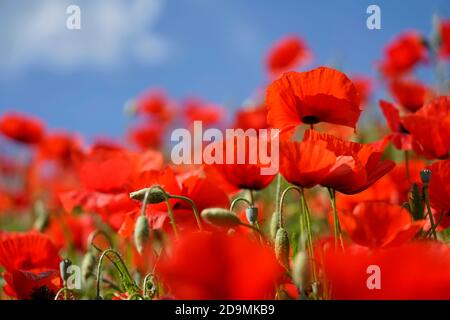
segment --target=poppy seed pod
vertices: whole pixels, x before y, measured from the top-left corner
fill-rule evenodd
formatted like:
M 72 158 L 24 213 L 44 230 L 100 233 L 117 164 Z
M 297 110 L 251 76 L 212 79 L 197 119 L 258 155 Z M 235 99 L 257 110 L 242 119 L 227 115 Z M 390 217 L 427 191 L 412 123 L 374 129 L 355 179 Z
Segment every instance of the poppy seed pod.
M 431 179 L 432 174 L 431 170 L 427 169 L 424 169 L 420 171 L 420 176 L 421 180 L 425 187 L 427 187 Z
M 135 191 L 130 193 L 130 198 L 135 200 L 144 201 L 145 196 L 147 192 L 149 192 L 148 194 L 147 203 L 154 204 L 164 202 L 168 195 L 162 188 L 157 186 L 152 186 L 154 187 L 139 189 L 141 190 Z
M 277 258 L 281 265 L 285 267 L 287 269 L 289 269 L 289 239 L 288 232 L 283 228 L 279 228 L 276 234 L 275 241 L 275 253 Z
M 140 215 L 136 222 L 134 233 L 134 240 L 136 248 L 140 255 L 141 254 L 142 254 L 145 244 L 149 238 L 150 234 L 150 230 L 148 222 L 146 216 Z
M 225 228 L 232 228 L 242 224 L 242 223 L 238 217 L 227 209 L 219 208 L 209 208 L 203 210 L 201 214 L 202 218 L 209 224 Z
M 245 210 L 247 221 L 251 224 L 253 224 L 257 222 L 258 214 L 258 208 L 256 207 L 249 207 Z
M 94 254 L 90 251 L 88 251 L 84 256 L 82 261 L 81 268 L 82 276 L 85 282 L 92 274 L 93 276 L 94 272 L 96 265 L 97 260 Z
M 64 281 L 65 282 L 69 278 L 70 274 L 68 273 L 68 269 L 72 264 L 72 263 L 69 259 L 65 259 L 60 262 L 60 273 L 61 277 Z

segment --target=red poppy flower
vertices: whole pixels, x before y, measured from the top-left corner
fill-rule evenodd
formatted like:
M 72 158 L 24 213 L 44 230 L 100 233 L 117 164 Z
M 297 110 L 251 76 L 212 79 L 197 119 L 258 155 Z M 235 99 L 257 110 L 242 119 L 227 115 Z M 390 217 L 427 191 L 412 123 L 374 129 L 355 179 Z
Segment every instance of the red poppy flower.
M 81 153 L 81 144 L 79 140 L 75 137 L 67 133 L 63 132 L 56 132 L 58 133 L 47 134 L 42 140 L 39 145 L 39 158 L 46 160 L 57 160 L 63 163 L 67 163 L 72 160 L 74 156 Z
M 431 205 L 433 208 L 439 211 L 450 212 L 450 160 L 444 160 L 433 163 L 433 164 L 427 168 L 431 169 L 432 174 L 429 186 L 429 193 Z
M 381 70 L 385 76 L 395 77 L 410 71 L 413 68 L 419 63 L 424 61 L 427 57 L 427 50 L 422 37 L 418 32 L 405 32 L 392 41 L 385 49 L 385 56 L 384 60 L 381 64 Z
M 401 80 L 398 79 L 391 82 L 389 87 L 391 93 L 399 104 L 405 109 L 411 112 L 415 112 L 421 108 L 424 104 L 426 100 L 428 95 L 430 94 L 430 90 L 420 82 L 413 81 Z
M 157 275 L 167 286 L 170 292 L 178 299 L 198 299 L 202 300 L 209 299 L 231 300 L 238 299 L 273 299 L 275 291 L 275 285 L 282 273 L 282 269 L 276 260 L 272 249 L 252 241 L 248 237 L 230 236 L 221 232 L 212 233 L 192 233 L 187 235 L 175 244 L 170 256 L 162 258 L 157 267 Z
M 201 177 L 198 175 L 193 175 L 181 181 L 181 190 L 180 195 L 190 198 L 196 205 L 199 213 L 204 209 L 213 207 L 216 208 L 229 208 L 230 204 L 228 196 L 219 186 L 208 179 Z M 186 228 L 190 225 L 192 230 L 197 227 L 193 212 L 190 204 L 184 201 L 179 201 L 174 207 L 174 215 L 176 215 L 181 224 L 184 224 Z
M 130 129 L 128 133 L 128 140 L 142 150 L 155 149 L 161 147 L 162 141 L 162 136 L 164 131 L 163 127 L 157 124 L 153 123 L 146 123 L 148 124 L 141 125 L 137 127 Z
M 396 148 L 400 150 L 412 150 L 412 137 L 402 124 L 400 114 L 398 109 L 391 103 L 381 100 L 380 100 L 379 104 L 385 118 L 389 127 L 392 133 L 386 138 L 391 141 Z
M 39 142 L 43 138 L 44 134 L 44 126 L 40 120 L 31 117 L 23 114 L 15 113 L 5 113 L 0 119 L 0 133 L 8 138 L 17 142 L 28 144 L 35 144 Z
M 356 299 L 360 300 L 371 299 L 450 299 L 450 274 L 444 271 L 450 269 L 450 249 L 447 245 L 435 242 L 417 242 L 387 249 L 371 250 L 357 246 L 348 246 L 344 252 L 335 250 L 333 245 L 327 246 L 328 250 L 324 250 L 323 268 L 332 292 L 332 299 Z M 372 290 L 370 286 L 376 284 L 377 278 L 379 274 L 380 287 Z
M 286 71 L 294 69 L 300 65 L 306 63 L 310 59 L 311 55 L 308 49 L 302 39 L 297 36 L 292 35 L 284 37 L 280 40 L 271 48 L 267 57 L 266 66 L 269 73 L 271 77 L 276 77 Z
M 356 206 L 361 202 L 372 201 L 376 200 L 398 205 L 401 205 L 408 200 L 408 192 L 409 194 L 412 182 L 420 183 L 420 172 L 425 166 L 424 162 L 412 159 L 408 162 L 410 180 L 405 179 L 405 163 L 403 162 L 397 165 L 389 172 L 370 187 L 363 192 L 353 195 L 338 194 L 337 206 L 340 211 L 353 211 Z
M 353 194 L 358 193 L 366 189 L 391 170 L 395 165 L 394 161 L 386 160 L 381 160 L 382 152 L 376 149 L 370 145 L 341 140 L 324 133 L 319 133 L 313 130 L 306 130 L 304 141 L 315 141 L 322 140 L 327 143 L 327 148 L 335 153 L 336 159 L 335 163 L 329 172 L 319 183 L 323 186 L 328 187 L 345 194 Z
M 450 148 L 450 97 L 437 97 L 414 114 L 405 115 L 401 121 L 404 127 L 409 131 L 413 138 L 413 147 L 417 154 L 423 155 L 429 159 L 439 158 L 437 159 L 447 158 Z
M 217 124 L 221 121 L 224 115 L 224 111 L 221 107 L 211 103 L 202 100 L 197 98 L 190 98 L 185 100 L 183 104 L 184 108 L 185 116 L 189 127 L 194 121 L 201 121 L 204 126 L 208 126 L 212 125 Z
M 450 19 L 441 22 L 440 27 L 440 36 L 441 40 L 440 51 L 440 55 L 444 58 L 450 58 Z
M 220 186 L 227 192 L 235 192 L 241 189 L 260 190 L 268 186 L 272 181 L 276 173 L 270 174 L 263 174 L 262 169 L 274 163 L 269 163 L 268 165 L 262 164 L 260 156 L 263 148 L 267 148 L 267 156 L 274 156 L 270 154 L 271 147 L 269 139 L 266 143 L 262 143 L 261 139 L 266 139 L 266 137 L 255 136 L 249 139 L 244 136 L 236 137 L 220 142 L 218 148 L 222 148 L 222 152 L 223 158 L 221 163 L 216 163 L 204 165 L 204 170 L 207 177 Z M 227 161 L 227 150 L 232 143 L 233 147 L 232 161 Z
M 364 76 L 357 75 L 359 76 L 354 76 L 353 75 L 352 80 L 359 94 L 360 100 L 360 105 L 362 106 L 366 106 L 372 94 L 373 88 L 373 82 L 371 78 Z
M 139 96 L 137 98 L 134 105 L 133 105 L 136 110 L 131 110 L 140 115 L 151 115 L 156 119 L 160 121 L 167 122 L 171 120 L 173 116 L 173 111 L 171 108 L 171 102 L 163 90 L 156 89 L 152 89 L 143 93 Z
M 268 129 L 267 118 L 267 110 L 264 105 L 259 107 L 246 109 L 238 110 L 235 117 L 235 122 L 234 127 L 239 128 L 244 130 L 253 129 L 257 130 L 262 129 Z
M 285 74 L 279 79 L 275 81 L 268 87 L 266 100 L 268 111 L 268 122 L 270 126 L 289 132 L 293 132 L 294 128 L 301 123 L 312 125 L 321 122 L 325 122 L 343 125 L 355 128 L 361 112 L 359 96 L 356 88 L 349 78 L 344 74 L 336 70 L 325 67 L 321 67 L 310 71 L 301 73 L 295 72 L 289 72 Z
M 152 177 L 157 176 L 162 164 L 162 156 L 157 152 L 151 151 L 137 155 L 129 152 L 125 152 L 121 150 L 113 150 L 103 151 L 99 150 L 88 156 L 80 167 L 79 177 L 83 187 L 61 193 L 59 197 L 62 204 L 66 212 L 72 212 L 75 207 L 81 207 L 88 211 L 100 214 L 107 223 L 117 231 L 122 224 L 126 213 L 139 208 L 139 204 L 129 198 L 129 192 L 150 186 L 147 184 L 152 184 Z
M 369 202 L 363 202 L 359 204 L 350 212 L 342 212 L 340 219 L 342 228 L 347 232 L 350 237 L 355 243 L 372 248 L 392 246 L 400 245 L 409 241 L 418 233 L 425 223 L 425 220 L 413 222 L 410 214 L 401 206 L 379 201 L 371 201 Z
M 6 282 L 4 291 L 7 295 L 15 297 L 19 299 L 52 299 L 61 287 L 62 282 L 59 276 L 59 265 L 60 259 L 57 250 L 48 237 L 38 233 L 31 232 L 22 234 L 12 234 L 4 236 L 0 241 L 0 265 L 5 269 L 3 276 Z
M 329 172 L 336 162 L 336 157 L 334 153 L 327 149 L 327 142 L 323 140 L 311 140 L 300 142 L 286 141 L 282 141 L 280 147 L 280 172 L 287 181 L 295 185 L 306 188 L 310 188 L 320 183 Z
M 93 219 L 92 215 L 85 214 L 76 216 L 68 214 L 62 214 L 64 215 L 50 217 L 50 222 L 44 233 L 50 237 L 57 248 L 68 248 L 72 246 L 79 251 L 83 251 L 87 250 L 88 240 L 89 236 L 95 229 L 94 219 Z

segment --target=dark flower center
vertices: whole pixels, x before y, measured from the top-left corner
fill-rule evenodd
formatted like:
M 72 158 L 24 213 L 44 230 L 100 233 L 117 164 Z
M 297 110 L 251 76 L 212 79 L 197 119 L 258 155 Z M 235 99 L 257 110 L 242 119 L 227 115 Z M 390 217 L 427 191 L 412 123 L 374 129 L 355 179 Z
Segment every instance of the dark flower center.
M 401 123 L 399 129 L 400 133 L 409 134 L 411 133 L 409 132 Z
M 306 124 L 316 124 L 320 122 L 320 119 L 318 117 L 314 116 L 305 116 L 302 118 L 302 122 Z
M 40 286 L 42 287 L 34 288 L 30 298 L 33 300 L 53 300 L 55 296 L 54 292 L 50 290 L 47 286 Z

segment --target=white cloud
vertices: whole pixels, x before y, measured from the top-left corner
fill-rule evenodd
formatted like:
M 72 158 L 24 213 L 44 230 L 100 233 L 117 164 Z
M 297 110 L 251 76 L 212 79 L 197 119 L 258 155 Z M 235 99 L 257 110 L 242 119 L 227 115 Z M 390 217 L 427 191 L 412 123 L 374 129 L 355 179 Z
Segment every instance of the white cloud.
M 147 64 L 156 64 L 162 62 L 167 56 L 170 50 L 170 44 L 167 39 L 153 30 L 155 24 L 161 16 L 164 3 L 163 0 L 52 0 L 28 1 L 7 0 L 0 5 L 0 40 L 2 44 L 0 52 L 0 70 L 7 71 L 21 71 L 32 65 L 45 66 L 61 70 L 67 70 L 81 66 L 110 68 L 127 62 L 131 60 Z M 79 6 L 81 10 L 81 30 L 70 30 L 66 28 L 66 19 L 70 16 L 66 13 L 66 9 L 71 3 Z

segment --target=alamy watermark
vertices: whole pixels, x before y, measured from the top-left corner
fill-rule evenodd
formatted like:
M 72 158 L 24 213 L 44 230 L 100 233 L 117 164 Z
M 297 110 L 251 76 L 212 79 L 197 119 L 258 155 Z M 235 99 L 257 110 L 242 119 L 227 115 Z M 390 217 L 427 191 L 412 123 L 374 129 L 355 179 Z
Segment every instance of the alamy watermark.
M 380 30 L 381 28 L 381 8 L 377 5 L 372 4 L 367 7 L 366 13 L 371 15 L 367 18 L 366 23 L 366 25 L 369 30 Z
M 66 20 L 66 25 L 67 29 L 72 30 L 80 30 L 81 28 L 81 10 L 79 6 L 77 5 L 71 5 L 67 7 L 66 12 L 69 15 Z

